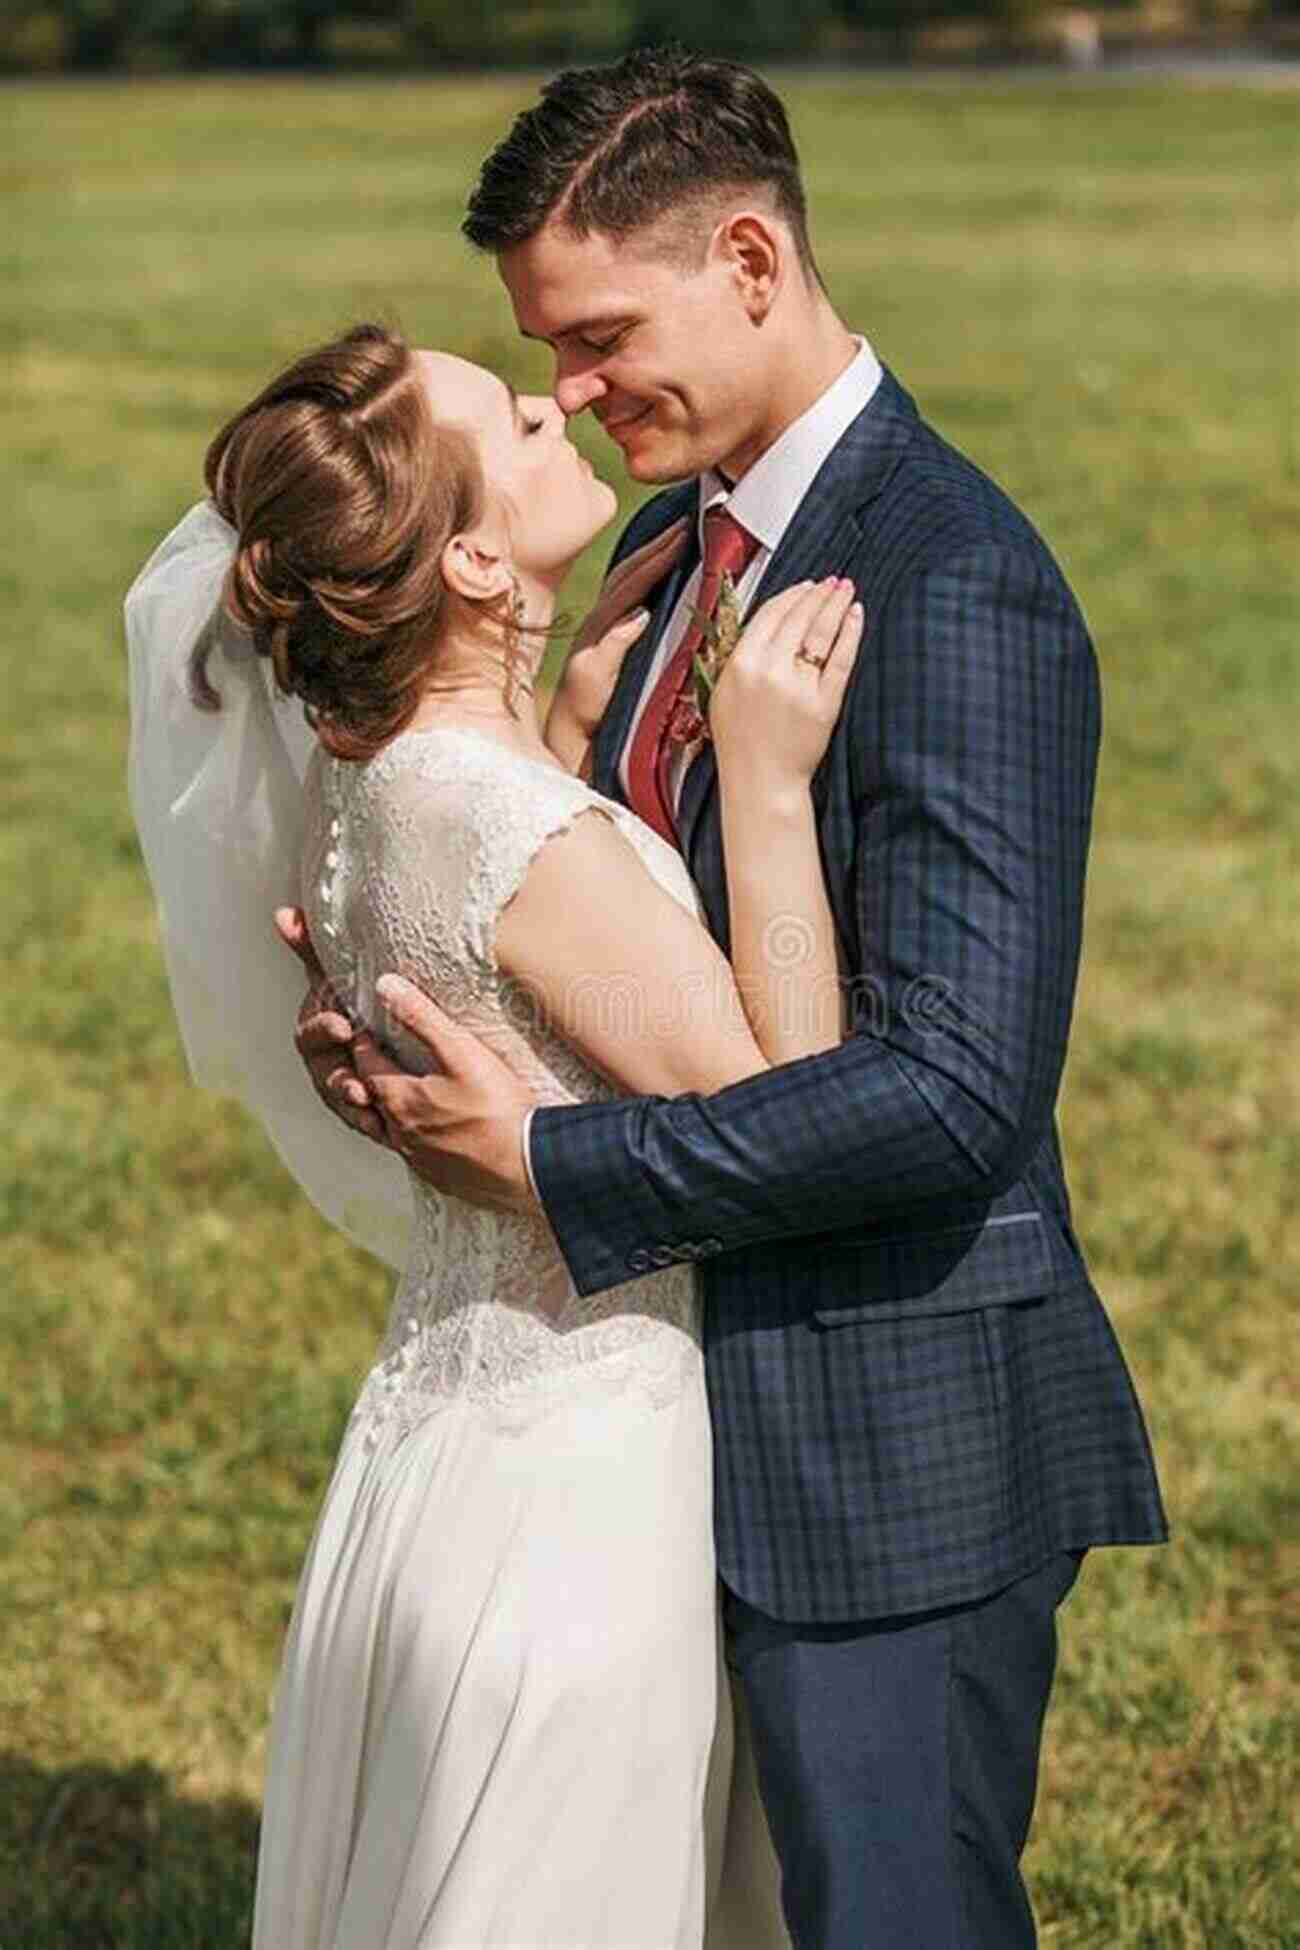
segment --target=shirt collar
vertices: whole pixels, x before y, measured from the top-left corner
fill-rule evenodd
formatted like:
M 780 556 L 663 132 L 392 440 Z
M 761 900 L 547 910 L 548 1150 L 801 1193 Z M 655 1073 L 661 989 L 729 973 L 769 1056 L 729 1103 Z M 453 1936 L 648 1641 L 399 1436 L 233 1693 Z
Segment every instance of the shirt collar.
M 732 516 L 770 552 L 774 552 L 826 458 L 874 394 L 882 376 L 881 366 L 868 340 L 859 335 L 854 338 L 859 350 L 841 375 L 782 434 L 733 487 L 714 469 L 706 469 L 699 478 L 700 545 L 703 550 L 703 515 L 712 507 L 725 504 Z

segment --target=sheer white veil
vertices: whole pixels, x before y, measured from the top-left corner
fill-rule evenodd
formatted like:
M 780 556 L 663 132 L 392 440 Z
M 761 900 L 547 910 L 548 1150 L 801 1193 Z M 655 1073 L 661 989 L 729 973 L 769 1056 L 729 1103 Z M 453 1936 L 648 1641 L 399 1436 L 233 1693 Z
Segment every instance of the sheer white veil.
M 301 904 L 299 864 L 303 833 L 303 782 L 316 740 L 299 703 L 276 692 L 269 665 L 225 613 L 220 599 L 238 539 L 210 499 L 193 507 L 147 560 L 125 599 L 131 721 L 128 772 L 130 800 L 157 906 L 170 990 L 192 1076 L 199 1086 L 238 1097 L 262 1122 L 281 1158 L 322 1213 L 356 1242 L 399 1269 L 405 1260 L 413 1213 L 406 1168 L 398 1158 L 349 1130 L 321 1106 L 292 1043 L 305 983 L 300 964 L 279 939 L 271 919 L 276 905 Z M 218 711 L 199 709 L 190 692 L 189 663 L 198 639 L 210 629 L 214 640 L 208 673 L 222 700 Z

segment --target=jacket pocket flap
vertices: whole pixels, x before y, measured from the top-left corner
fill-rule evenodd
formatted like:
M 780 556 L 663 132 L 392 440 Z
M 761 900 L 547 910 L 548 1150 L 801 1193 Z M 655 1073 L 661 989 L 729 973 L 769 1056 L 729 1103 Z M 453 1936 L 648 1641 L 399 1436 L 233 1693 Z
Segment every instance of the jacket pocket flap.
M 933 1316 L 1041 1297 L 1060 1283 L 1040 1213 L 998 1215 L 979 1225 L 865 1241 L 847 1241 L 837 1248 L 828 1238 L 823 1266 L 826 1285 L 845 1297 L 814 1309 L 814 1319 L 827 1326 L 877 1320 Z

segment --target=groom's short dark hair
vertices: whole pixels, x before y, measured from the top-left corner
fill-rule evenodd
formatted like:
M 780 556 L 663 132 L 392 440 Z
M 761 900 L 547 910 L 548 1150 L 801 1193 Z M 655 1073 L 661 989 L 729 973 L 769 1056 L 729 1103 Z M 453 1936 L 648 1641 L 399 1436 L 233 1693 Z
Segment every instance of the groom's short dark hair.
M 530 239 L 555 215 L 577 237 L 599 232 L 620 241 L 636 231 L 695 208 L 709 193 L 731 187 L 764 186 L 793 234 L 803 267 L 815 277 L 800 168 L 784 107 L 772 89 L 752 70 L 733 62 L 705 58 L 680 46 L 638 49 L 613 65 L 566 70 L 545 85 L 539 102 L 521 114 L 483 164 L 462 228 L 469 241 L 483 250 L 501 251 Z

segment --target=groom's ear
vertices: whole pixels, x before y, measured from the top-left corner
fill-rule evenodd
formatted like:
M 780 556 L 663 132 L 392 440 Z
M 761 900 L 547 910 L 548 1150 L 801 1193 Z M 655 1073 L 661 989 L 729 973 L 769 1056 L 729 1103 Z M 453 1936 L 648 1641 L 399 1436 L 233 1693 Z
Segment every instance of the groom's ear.
M 511 589 L 512 583 L 509 566 L 502 557 L 483 545 L 479 539 L 469 533 L 459 533 L 452 536 L 445 544 L 440 559 L 440 573 L 448 591 L 469 601 L 479 603 L 498 597 Z
M 784 266 L 786 240 L 780 228 L 761 211 L 752 209 L 735 212 L 717 227 L 713 240 L 713 249 L 721 255 L 730 272 L 743 305 L 753 323 L 762 324 L 774 301 Z

